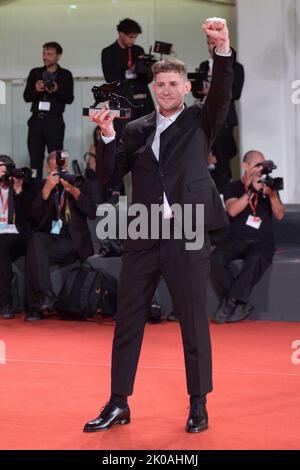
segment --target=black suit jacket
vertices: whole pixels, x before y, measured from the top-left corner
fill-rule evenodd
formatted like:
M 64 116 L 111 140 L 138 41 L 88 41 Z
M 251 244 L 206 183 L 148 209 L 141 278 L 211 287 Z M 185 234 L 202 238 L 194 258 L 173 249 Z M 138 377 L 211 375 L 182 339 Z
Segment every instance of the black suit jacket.
M 216 56 L 214 62 L 214 70 L 209 95 L 203 108 L 198 104 L 184 109 L 175 122 L 168 127 L 160 136 L 160 148 L 159 163 L 155 157 L 151 148 L 156 129 L 156 112 L 132 122 L 126 126 L 124 135 L 120 144 L 116 150 L 114 141 L 106 145 L 101 141 L 97 148 L 97 175 L 103 185 L 113 173 L 123 177 L 127 172 L 132 171 L 133 203 L 143 203 L 148 207 L 163 202 L 163 192 L 165 192 L 170 205 L 176 203 L 181 205 L 192 204 L 194 209 L 197 204 L 205 204 L 205 232 L 220 229 L 228 223 L 217 189 L 207 170 L 207 159 L 209 151 L 218 132 L 224 123 L 230 106 L 232 89 L 234 57 L 226 57 Z M 125 250 L 136 250 L 147 249 L 154 245 L 155 240 L 128 240 L 124 244 Z
M 87 218 L 94 219 L 96 218 L 96 206 L 92 201 L 90 194 L 88 183 L 86 182 L 81 189 L 81 193 L 78 200 L 74 198 L 69 194 L 68 196 L 70 205 L 71 219 L 68 225 L 68 230 L 77 252 L 80 259 L 83 260 L 90 256 L 94 253 L 91 237 L 87 222 Z M 36 197 L 31 206 L 30 212 L 36 224 L 36 231 L 51 233 L 52 221 L 57 218 L 57 208 L 55 198 L 55 191 L 53 190 L 46 201 L 42 197 L 42 191 L 43 183 L 40 188 Z

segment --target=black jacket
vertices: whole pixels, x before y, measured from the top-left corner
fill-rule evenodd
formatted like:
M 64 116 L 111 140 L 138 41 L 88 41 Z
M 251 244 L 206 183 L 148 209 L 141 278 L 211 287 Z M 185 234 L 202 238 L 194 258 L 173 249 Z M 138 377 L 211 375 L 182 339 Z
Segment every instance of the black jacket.
M 235 107 L 235 101 L 240 99 L 244 83 L 245 76 L 244 73 L 244 67 L 239 62 L 235 62 L 234 67 L 234 78 L 232 86 L 232 98 L 227 118 L 226 119 L 226 124 L 231 127 L 238 126 L 238 120 L 237 113 Z M 208 73 L 209 69 L 209 60 L 202 62 L 199 66 L 198 71 Z M 197 99 L 198 96 L 195 93 L 194 95 Z
M 27 79 L 26 87 L 23 95 L 25 102 L 32 102 L 31 111 L 33 113 L 39 113 L 38 107 L 39 101 L 49 101 L 51 104 L 50 110 L 47 114 L 62 114 L 65 109 L 65 104 L 70 104 L 74 101 L 73 88 L 73 77 L 70 71 L 62 68 L 58 65 L 56 81 L 58 85 L 58 90 L 54 93 L 50 94 L 46 92 L 35 92 L 35 85 L 36 81 L 41 80 L 43 72 L 46 71 L 46 67 L 35 68 L 31 70 Z
M 209 151 L 227 115 L 231 100 L 234 57 L 227 57 L 215 56 L 213 76 L 210 91 L 204 107 L 194 105 L 184 110 L 175 121 L 161 134 L 159 162 L 155 158 L 151 148 L 156 129 L 156 112 L 128 124 L 121 143 L 115 153 L 115 140 L 105 146 L 101 140 L 97 148 L 97 172 L 99 180 L 104 184 L 114 173 L 123 176 L 128 172 L 132 171 L 133 203 L 142 203 L 149 207 L 153 204 L 162 203 L 164 191 L 170 204 L 179 203 L 183 208 L 183 204 L 201 204 L 205 204 L 205 231 L 212 231 L 221 228 L 227 224 L 226 216 L 217 190 L 207 168 L 207 159 Z M 124 245 L 125 250 L 135 250 L 146 249 L 152 246 L 155 240 L 127 240 Z
M 69 194 L 68 193 L 69 206 L 70 204 L 71 220 L 67 225 L 69 234 L 74 244 L 80 259 L 84 260 L 93 254 L 93 246 L 90 233 L 87 222 L 87 218 L 92 219 L 96 219 L 96 207 L 90 198 L 89 187 L 86 181 L 81 188 L 81 192 L 78 201 Z M 43 182 L 34 201 L 31 206 L 31 214 L 36 224 L 36 231 L 51 233 L 52 221 L 57 219 L 57 205 L 55 189 L 51 192 L 47 200 L 42 199 L 42 189 L 45 183 Z
M 31 217 L 30 210 L 31 205 L 36 195 L 36 188 L 34 179 L 23 183 L 23 189 L 20 194 L 16 194 L 13 189 L 13 185 L 11 183 L 9 187 L 8 198 L 8 224 L 15 224 L 19 233 L 23 235 L 30 236 L 33 230 L 33 221 Z

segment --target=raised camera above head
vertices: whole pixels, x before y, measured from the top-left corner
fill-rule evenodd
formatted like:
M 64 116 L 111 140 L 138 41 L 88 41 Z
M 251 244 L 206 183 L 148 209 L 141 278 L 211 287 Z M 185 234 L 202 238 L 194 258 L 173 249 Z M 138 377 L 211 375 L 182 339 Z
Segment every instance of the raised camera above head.
M 111 83 L 106 83 L 99 86 L 93 86 L 92 90 L 93 96 L 95 101 L 93 105 L 88 108 L 83 108 L 83 116 L 91 116 L 98 110 L 103 108 L 97 106 L 101 103 L 105 103 L 109 110 L 118 118 L 126 119 L 131 117 L 131 108 L 135 106 L 126 98 L 122 96 L 115 93 L 115 92 L 120 84 L 120 82 L 113 82 Z

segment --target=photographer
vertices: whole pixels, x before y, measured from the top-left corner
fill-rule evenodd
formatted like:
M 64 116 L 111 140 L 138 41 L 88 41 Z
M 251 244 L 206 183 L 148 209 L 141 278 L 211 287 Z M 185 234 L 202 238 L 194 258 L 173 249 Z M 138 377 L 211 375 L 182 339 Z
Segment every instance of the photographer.
M 37 170 L 37 177 L 42 179 L 45 145 L 49 153 L 58 148 L 63 148 L 64 133 L 65 127 L 63 116 L 66 104 L 71 104 L 74 98 L 73 93 L 73 78 L 70 71 L 60 67 L 58 63 L 61 57 L 63 51 L 61 46 L 55 42 L 48 42 L 43 45 L 43 57 L 44 67 L 35 68 L 30 71 L 24 93 L 24 98 L 25 102 L 32 102 L 31 109 L 32 115 L 28 121 L 28 149 L 30 157 L 30 166 Z
M 219 192 L 223 194 L 226 184 L 230 181 L 232 174 L 230 160 L 236 156 L 237 148 L 234 136 L 234 129 L 238 124 L 238 118 L 235 106 L 235 102 L 240 99 L 244 83 L 244 68 L 239 62 L 235 62 L 234 69 L 234 79 L 232 87 L 232 98 L 228 114 L 224 125 L 220 131 L 218 136 L 211 150 L 211 155 L 208 161 L 208 165 L 212 164 L 210 171 L 211 175 L 215 182 Z M 199 89 L 193 89 L 193 96 L 203 102 L 206 98 L 208 94 L 212 75 L 213 63 L 213 52 L 215 45 L 215 41 L 209 37 L 207 44 L 210 58 L 199 65 L 198 71 L 204 79 L 201 80 Z
M 131 120 L 133 120 L 148 114 L 154 110 L 154 104 L 148 86 L 153 77 L 150 66 L 148 73 L 139 73 L 137 66 L 138 59 L 143 57 L 145 53 L 143 48 L 135 44 L 138 35 L 142 33 L 142 29 L 138 23 L 130 19 L 124 19 L 117 25 L 118 38 L 114 43 L 102 50 L 101 59 L 104 77 L 107 82 L 120 81 L 121 85 L 117 89 L 117 93 L 130 100 L 135 105 L 139 108 L 133 108 Z M 119 140 L 126 124 L 129 120 L 117 120 L 116 125 L 117 141 Z
M 229 232 L 213 252 L 211 260 L 211 278 L 214 289 L 220 301 L 220 305 L 214 319 L 215 323 L 233 322 L 242 320 L 253 312 L 253 308 L 248 301 L 249 297 L 254 286 L 261 278 L 272 261 L 275 249 L 274 244 L 272 225 L 272 217 L 281 220 L 284 216 L 284 209 L 277 191 L 271 189 L 268 185 L 263 183 L 262 177 L 264 157 L 262 153 L 255 151 L 248 151 L 243 160 L 244 175 L 241 180 L 230 182 L 225 189 L 224 196 L 225 205 L 230 219 Z M 235 259 L 244 259 L 244 265 L 236 278 L 229 264 Z
M 31 233 L 30 208 L 34 195 L 33 185 L 23 177 L 21 170 L 17 170 L 13 161 L 8 155 L 0 155 L 0 261 L 0 317 L 7 319 L 14 318 L 15 314 L 12 304 L 12 297 L 11 288 L 13 276 L 12 267 L 12 263 L 25 254 L 28 240 Z
M 33 234 L 28 247 L 26 262 L 27 299 L 28 306 L 27 321 L 39 320 L 43 318 L 43 311 L 51 307 L 55 300 L 50 277 L 50 264 L 67 264 L 79 260 L 83 261 L 94 253 L 91 237 L 87 223 L 87 218 L 96 219 L 96 207 L 90 196 L 89 185 L 68 172 L 68 155 L 66 151 L 53 151 L 47 159 L 49 175 L 42 185 L 31 207 L 31 214 L 37 225 L 37 232 Z

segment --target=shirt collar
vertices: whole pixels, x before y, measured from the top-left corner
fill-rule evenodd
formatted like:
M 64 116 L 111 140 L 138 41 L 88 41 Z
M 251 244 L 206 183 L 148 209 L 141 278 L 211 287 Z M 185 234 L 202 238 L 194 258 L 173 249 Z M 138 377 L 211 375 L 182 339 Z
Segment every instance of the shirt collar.
M 166 117 L 161 114 L 157 107 L 157 126 L 161 124 L 166 121 L 171 121 L 171 123 L 175 122 L 175 121 L 179 115 L 183 112 L 185 106 L 183 105 L 181 110 L 180 110 L 174 114 L 170 116 Z

